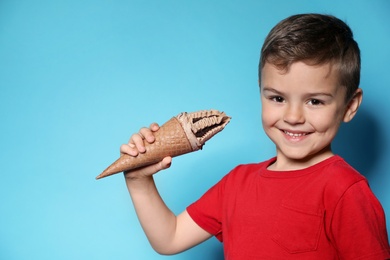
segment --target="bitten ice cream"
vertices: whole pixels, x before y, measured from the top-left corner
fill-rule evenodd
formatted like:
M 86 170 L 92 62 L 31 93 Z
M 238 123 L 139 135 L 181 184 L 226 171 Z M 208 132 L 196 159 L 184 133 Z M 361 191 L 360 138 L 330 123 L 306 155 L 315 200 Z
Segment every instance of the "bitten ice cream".
M 155 140 L 152 144 L 145 142 L 146 152 L 135 157 L 125 154 L 121 155 L 119 159 L 112 164 L 99 175 L 95 178 L 98 179 L 112 175 L 117 173 L 134 169 L 152 164 L 161 161 L 164 157 L 169 156 L 173 157 L 199 150 L 205 143 L 208 140 L 223 129 L 229 122 L 231 118 L 224 113 L 216 110 L 204 110 L 202 111 L 188 113 L 184 112 L 172 118 L 161 126 L 159 130 L 154 132 Z

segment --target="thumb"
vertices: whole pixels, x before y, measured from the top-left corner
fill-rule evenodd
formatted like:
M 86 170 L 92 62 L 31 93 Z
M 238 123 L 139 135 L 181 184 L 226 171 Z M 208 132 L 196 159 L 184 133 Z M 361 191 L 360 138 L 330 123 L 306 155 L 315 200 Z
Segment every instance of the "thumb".
M 131 180 L 137 180 L 150 177 L 160 171 L 169 168 L 171 165 L 172 158 L 170 157 L 165 157 L 163 160 L 157 163 L 137 169 L 130 171 L 125 171 L 124 174 L 126 179 Z
M 171 166 L 172 158 L 170 157 L 165 157 L 162 161 L 157 164 L 156 165 L 156 170 L 158 171 L 166 169 L 170 167 Z

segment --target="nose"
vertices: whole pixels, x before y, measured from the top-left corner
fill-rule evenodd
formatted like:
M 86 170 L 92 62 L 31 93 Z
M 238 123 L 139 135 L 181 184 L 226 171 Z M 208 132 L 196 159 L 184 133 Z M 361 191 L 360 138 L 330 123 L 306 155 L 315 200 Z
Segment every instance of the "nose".
M 283 120 L 288 123 L 292 125 L 299 124 L 301 124 L 305 122 L 305 118 L 303 109 L 301 106 L 292 104 L 290 104 L 286 106 L 284 115 Z

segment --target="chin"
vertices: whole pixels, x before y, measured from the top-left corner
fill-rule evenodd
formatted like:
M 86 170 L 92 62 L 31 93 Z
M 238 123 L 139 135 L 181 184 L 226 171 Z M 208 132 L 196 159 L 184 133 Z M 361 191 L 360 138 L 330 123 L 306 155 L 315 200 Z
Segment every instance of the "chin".
M 316 154 L 292 151 L 287 151 L 289 152 L 282 152 L 283 156 L 288 160 L 300 162 L 304 162 L 310 160 L 314 157 L 316 156 Z

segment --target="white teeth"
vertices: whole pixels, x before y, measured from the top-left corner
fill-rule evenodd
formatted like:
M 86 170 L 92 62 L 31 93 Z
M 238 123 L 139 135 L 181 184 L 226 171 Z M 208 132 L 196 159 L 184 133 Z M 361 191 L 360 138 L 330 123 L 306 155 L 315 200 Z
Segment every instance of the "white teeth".
M 307 134 L 305 133 L 293 133 L 285 131 L 284 132 L 285 134 L 290 136 L 293 137 L 299 137 L 304 136 Z

